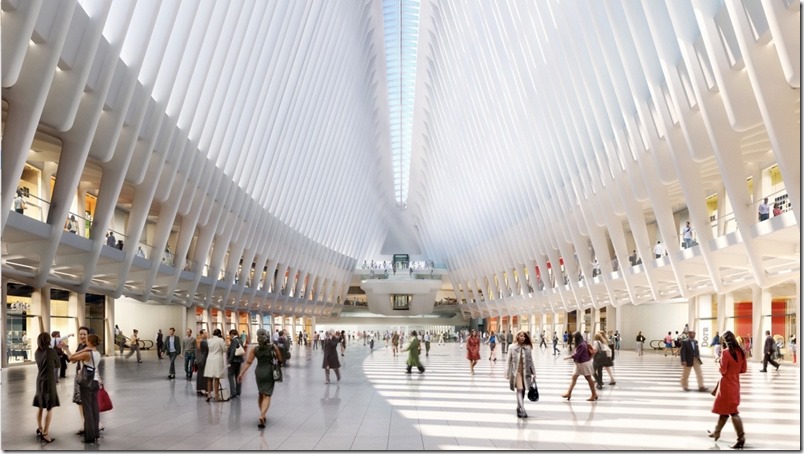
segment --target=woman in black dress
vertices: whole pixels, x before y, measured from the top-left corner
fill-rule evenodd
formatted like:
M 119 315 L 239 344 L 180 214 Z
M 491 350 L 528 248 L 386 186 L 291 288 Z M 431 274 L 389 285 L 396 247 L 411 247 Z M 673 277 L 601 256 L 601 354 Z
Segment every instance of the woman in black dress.
M 207 340 L 207 332 L 203 329 L 199 331 L 199 335 L 197 341 L 197 351 L 195 361 L 197 368 L 197 383 L 196 388 L 197 392 L 197 396 L 202 396 L 209 397 L 209 393 L 207 391 L 207 379 L 204 375 L 204 371 L 209 350 Z
M 341 337 L 339 332 L 330 329 L 329 335 L 323 342 L 323 347 L 324 355 L 322 367 L 325 369 L 326 383 L 330 383 L 330 369 L 334 370 L 338 381 L 340 381 L 341 377 L 339 370 L 340 364 L 338 357 L 338 345 L 342 343 Z
M 269 408 L 275 383 L 273 374 L 274 368 L 274 358 L 276 358 L 277 364 L 280 367 L 283 361 L 281 351 L 276 344 L 272 344 L 270 335 L 265 329 L 258 329 L 257 334 L 258 346 L 249 350 L 245 366 L 243 367 L 238 376 L 238 382 L 242 382 L 242 378 L 250 367 L 256 357 L 257 365 L 255 369 L 255 377 L 258 389 L 258 404 L 260 411 L 258 426 L 261 429 L 265 427 L 266 415 Z
M 34 398 L 33 405 L 39 409 L 37 415 L 37 421 L 38 427 L 36 432 L 38 437 L 44 442 L 49 443 L 55 440 L 49 437 L 48 433 L 52 417 L 52 408 L 59 406 L 59 400 L 56 385 L 56 370 L 60 365 L 59 359 L 55 351 L 51 346 L 51 336 L 46 332 L 42 332 L 37 339 L 37 349 L 34 356 L 37 364 L 38 370 L 36 388 L 36 394 Z M 44 410 L 47 410 L 43 426 L 42 419 Z

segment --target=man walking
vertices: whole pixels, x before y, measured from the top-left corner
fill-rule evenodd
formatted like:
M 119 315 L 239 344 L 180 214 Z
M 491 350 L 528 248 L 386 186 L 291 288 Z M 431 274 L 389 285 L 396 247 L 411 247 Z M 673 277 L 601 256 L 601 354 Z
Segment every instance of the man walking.
M 705 392 L 709 390 L 704 386 L 701 366 L 702 362 L 700 358 L 700 353 L 699 348 L 694 331 L 689 331 L 687 339 L 683 340 L 681 344 L 680 354 L 683 370 L 681 380 L 681 385 L 684 391 L 689 391 L 688 385 L 688 381 L 691 370 L 694 368 L 698 386 L 698 391 Z
M 501 351 L 504 357 L 507 353 L 507 345 L 508 347 L 507 338 L 507 334 L 505 329 L 499 337 L 500 342 L 501 346 Z
M 781 365 L 771 358 L 775 348 L 775 343 L 771 335 L 770 331 L 765 330 L 766 337 L 763 350 L 764 355 L 763 358 L 763 368 L 759 371 L 764 373 L 767 372 L 767 367 L 768 363 L 774 366 L 777 371 Z
M 155 341 L 158 358 L 158 359 L 162 360 L 162 354 L 164 345 L 163 334 L 161 329 L 158 329 L 158 331 L 155 337 Z
M 124 357 L 126 359 L 130 358 L 136 351 L 137 361 L 138 363 L 142 363 L 140 351 L 138 341 L 139 341 L 138 336 L 138 330 L 134 328 L 132 336 L 129 339 L 130 349 L 129 353 Z
M 186 329 L 186 337 L 182 339 L 182 348 L 184 352 L 184 368 L 187 380 L 192 379 L 193 367 L 195 361 L 196 345 L 196 339 L 192 335 L 192 329 Z
M 168 356 L 170 360 L 169 373 L 168 379 L 175 379 L 175 361 L 181 350 L 181 340 L 175 334 L 175 330 L 172 326 L 169 330 L 169 334 L 164 342 L 164 351 Z

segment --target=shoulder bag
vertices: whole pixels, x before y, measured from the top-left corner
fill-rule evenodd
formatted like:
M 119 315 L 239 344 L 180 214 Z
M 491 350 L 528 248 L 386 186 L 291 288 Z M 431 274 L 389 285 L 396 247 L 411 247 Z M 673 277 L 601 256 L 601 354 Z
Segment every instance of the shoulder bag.
M 92 362 L 92 366 L 88 365 L 84 363 L 78 373 L 77 381 L 80 386 L 88 386 L 94 381 L 95 373 L 94 351 L 89 351 Z
M 234 356 L 238 357 L 242 357 L 245 353 L 245 350 L 238 340 L 238 344 L 234 352 Z
M 281 353 L 277 352 L 277 347 L 274 345 L 271 346 L 272 358 L 272 366 L 273 378 L 275 382 L 283 382 L 283 377 L 281 367 L 281 363 L 279 358 L 281 358 Z

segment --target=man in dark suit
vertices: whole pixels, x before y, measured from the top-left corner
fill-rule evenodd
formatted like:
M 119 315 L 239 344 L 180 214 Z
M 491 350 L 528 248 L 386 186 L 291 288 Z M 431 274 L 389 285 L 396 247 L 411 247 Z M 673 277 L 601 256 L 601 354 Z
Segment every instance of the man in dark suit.
M 695 331 L 689 331 L 687 339 L 682 341 L 680 351 L 681 362 L 683 369 L 681 380 L 681 385 L 684 391 L 689 391 L 688 385 L 688 381 L 691 370 L 694 369 L 696 375 L 698 387 L 698 391 L 705 392 L 709 390 L 704 386 L 701 366 L 702 362 L 700 358 L 700 351 L 695 335 Z
M 175 361 L 181 352 L 182 341 L 179 337 L 175 335 L 175 330 L 172 326 L 169 330 L 169 334 L 165 340 L 162 347 L 163 351 L 167 354 L 170 360 L 169 379 L 175 379 Z
M 775 343 L 771 335 L 770 331 L 765 331 L 766 337 L 763 350 L 764 355 L 763 360 L 763 369 L 760 370 L 760 372 L 767 372 L 767 366 L 769 362 L 772 365 L 778 370 L 780 366 L 777 362 L 772 359 L 772 354 L 775 349 Z

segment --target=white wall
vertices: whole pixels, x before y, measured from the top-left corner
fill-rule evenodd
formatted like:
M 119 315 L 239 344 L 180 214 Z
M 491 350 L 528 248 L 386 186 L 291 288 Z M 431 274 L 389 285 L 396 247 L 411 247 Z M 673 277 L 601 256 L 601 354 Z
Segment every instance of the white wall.
M 663 303 L 657 304 L 626 305 L 616 309 L 622 313 L 621 348 L 632 350 L 636 348 L 636 336 L 640 330 L 646 338 L 645 351 L 649 350 L 650 341 L 663 338 L 669 332 L 682 331 L 684 326 L 688 322 L 688 303 Z M 613 326 L 613 321 L 609 321 L 609 326 Z
M 115 319 L 112 324 L 117 324 L 126 336 L 130 337 L 133 329 L 138 329 L 140 339 L 154 341 L 158 329 L 161 329 L 166 336 L 168 328 L 174 327 L 178 333 L 183 333 L 186 328 L 186 307 L 175 305 L 166 305 L 146 304 L 127 297 L 121 297 L 115 301 Z M 194 324 L 191 328 L 195 329 Z

